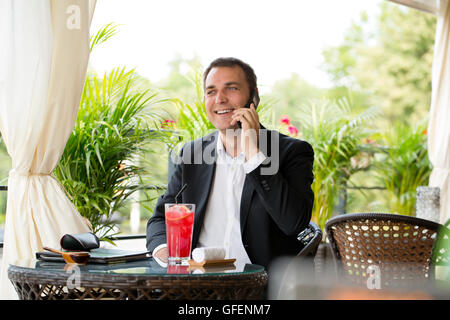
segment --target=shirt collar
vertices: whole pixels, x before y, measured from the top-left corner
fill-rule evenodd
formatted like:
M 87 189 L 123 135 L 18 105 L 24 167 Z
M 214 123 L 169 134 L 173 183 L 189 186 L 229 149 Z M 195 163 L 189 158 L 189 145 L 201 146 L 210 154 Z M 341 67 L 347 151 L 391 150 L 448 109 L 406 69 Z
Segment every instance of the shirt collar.
M 226 153 L 223 143 L 220 132 L 218 134 L 217 144 L 216 148 L 218 152 L 219 153 L 223 155 L 223 153 Z
M 221 137 L 220 131 L 218 134 L 217 144 L 216 149 L 219 156 L 231 159 L 232 161 L 233 159 L 229 154 L 227 154 Z M 245 156 L 243 152 L 242 152 L 235 158 L 234 159 L 239 160 L 245 159 Z

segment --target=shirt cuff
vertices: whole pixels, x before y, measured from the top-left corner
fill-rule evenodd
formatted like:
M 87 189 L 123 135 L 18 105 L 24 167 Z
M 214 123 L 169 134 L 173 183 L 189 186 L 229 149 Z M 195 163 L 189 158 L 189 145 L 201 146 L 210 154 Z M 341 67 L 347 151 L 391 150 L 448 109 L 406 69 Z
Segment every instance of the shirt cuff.
M 245 173 L 247 174 L 256 169 L 260 164 L 266 160 L 266 157 L 260 150 L 257 154 L 245 162 L 243 165 Z
M 161 249 L 164 248 L 168 247 L 167 246 L 167 244 L 165 243 L 163 244 L 162 244 L 158 246 L 153 250 L 152 255 L 153 257 L 154 253 L 155 253 Z

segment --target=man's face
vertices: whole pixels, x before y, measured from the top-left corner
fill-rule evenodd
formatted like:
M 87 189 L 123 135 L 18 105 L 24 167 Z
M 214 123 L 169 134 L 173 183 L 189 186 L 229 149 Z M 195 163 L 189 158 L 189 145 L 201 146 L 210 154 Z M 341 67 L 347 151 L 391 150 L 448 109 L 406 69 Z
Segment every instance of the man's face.
M 231 125 L 233 110 L 243 107 L 248 101 L 250 94 L 250 90 L 243 70 L 238 66 L 232 67 L 215 67 L 210 70 L 205 80 L 205 105 L 207 116 L 215 128 L 219 130 L 223 130 L 237 128 L 237 124 Z

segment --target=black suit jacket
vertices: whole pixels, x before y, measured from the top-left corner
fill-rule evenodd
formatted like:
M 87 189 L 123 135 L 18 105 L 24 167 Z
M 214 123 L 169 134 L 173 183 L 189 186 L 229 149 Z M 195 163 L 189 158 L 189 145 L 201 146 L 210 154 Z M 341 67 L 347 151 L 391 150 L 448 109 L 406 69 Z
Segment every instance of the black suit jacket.
M 260 137 L 260 146 L 262 141 L 266 142 L 265 147 L 260 150 L 269 158 L 257 168 L 246 175 L 241 199 L 240 210 L 241 234 L 245 249 L 252 263 L 267 267 L 274 258 L 284 255 L 296 255 L 302 248 L 301 243 L 297 240 L 297 236 L 309 223 L 311 215 L 314 197 L 311 187 L 313 180 L 313 162 L 314 154 L 311 145 L 304 141 L 292 138 L 275 131 L 267 130 L 267 137 Z M 179 203 L 194 203 L 196 207 L 194 223 L 192 249 L 197 245 L 205 214 L 215 170 L 216 149 L 218 130 L 208 135 L 188 143 L 183 147 L 174 170 L 165 194 L 158 199 L 154 212 L 147 225 L 147 249 L 152 252 L 157 246 L 166 242 L 164 211 L 164 203 L 175 203 L 175 196 L 184 184 L 189 184 L 180 197 Z M 269 175 L 262 168 L 271 171 Z

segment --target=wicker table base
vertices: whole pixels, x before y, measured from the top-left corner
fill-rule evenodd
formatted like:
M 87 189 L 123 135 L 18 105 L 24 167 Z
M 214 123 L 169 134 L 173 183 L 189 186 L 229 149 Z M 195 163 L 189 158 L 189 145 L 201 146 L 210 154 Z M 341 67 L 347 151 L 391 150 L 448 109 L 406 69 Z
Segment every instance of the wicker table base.
M 24 268 L 11 265 L 8 271 L 8 275 L 16 290 L 20 299 L 29 300 L 104 299 L 111 299 L 122 300 L 126 299 L 135 300 L 187 299 L 191 300 L 200 299 L 232 299 L 261 299 L 268 281 L 267 273 L 263 270 L 252 273 L 238 273 L 215 275 L 197 275 L 193 274 L 164 276 L 148 275 L 141 276 L 131 275 L 103 274 L 87 273 L 82 274 L 79 285 L 74 288 L 70 285 L 71 279 L 71 274 L 63 271 L 47 271 Z

